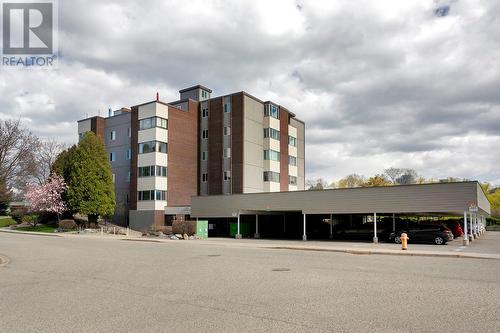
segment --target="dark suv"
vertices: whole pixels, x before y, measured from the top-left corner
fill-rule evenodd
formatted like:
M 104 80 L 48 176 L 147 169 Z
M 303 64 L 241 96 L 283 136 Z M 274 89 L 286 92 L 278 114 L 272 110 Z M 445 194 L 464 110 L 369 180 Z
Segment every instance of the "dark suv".
M 409 238 L 408 243 L 432 243 L 438 245 L 444 245 L 451 239 L 449 230 L 445 226 L 437 225 L 418 225 L 416 226 L 411 226 L 406 230 L 402 230 L 391 233 L 388 239 L 398 244 L 402 243 L 400 237 L 402 233 L 406 233 Z

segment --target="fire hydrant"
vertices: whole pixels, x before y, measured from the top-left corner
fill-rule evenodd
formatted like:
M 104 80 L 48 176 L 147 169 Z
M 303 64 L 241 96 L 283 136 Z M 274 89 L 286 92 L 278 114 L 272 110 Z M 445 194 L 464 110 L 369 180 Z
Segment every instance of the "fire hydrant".
M 407 250 L 407 242 L 409 239 L 408 235 L 406 233 L 402 233 L 400 237 L 402 246 L 402 250 Z

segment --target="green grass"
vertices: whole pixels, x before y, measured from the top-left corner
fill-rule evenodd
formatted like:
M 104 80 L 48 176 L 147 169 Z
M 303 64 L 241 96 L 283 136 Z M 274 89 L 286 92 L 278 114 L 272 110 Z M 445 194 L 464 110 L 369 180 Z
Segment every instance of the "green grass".
M 56 228 L 52 226 L 42 225 L 41 224 L 34 227 L 33 226 L 25 227 L 19 227 L 14 230 L 19 231 L 23 231 L 36 232 L 49 233 L 53 233 Z
M 0 217 L 0 228 L 7 227 L 11 225 L 18 224 L 10 217 Z

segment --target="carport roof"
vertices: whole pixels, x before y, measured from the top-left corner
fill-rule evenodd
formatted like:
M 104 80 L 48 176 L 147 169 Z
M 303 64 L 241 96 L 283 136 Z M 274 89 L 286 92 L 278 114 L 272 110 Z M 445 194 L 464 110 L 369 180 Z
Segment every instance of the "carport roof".
M 191 216 L 196 217 L 233 217 L 239 212 L 299 211 L 308 214 L 352 214 L 391 213 L 456 215 L 462 215 L 472 203 L 476 203 L 478 207 L 478 213 L 484 215 L 490 215 L 490 204 L 480 184 L 476 181 L 422 184 L 376 187 L 367 187 L 310 191 L 297 191 L 285 192 L 200 196 L 192 197 Z

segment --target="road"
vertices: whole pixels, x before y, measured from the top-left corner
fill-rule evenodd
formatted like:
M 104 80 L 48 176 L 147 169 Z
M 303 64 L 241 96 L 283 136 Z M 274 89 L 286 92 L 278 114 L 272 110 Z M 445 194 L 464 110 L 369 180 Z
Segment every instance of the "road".
M 495 260 L 365 255 L 269 249 L 210 244 L 199 241 L 174 241 L 166 243 L 154 243 L 92 238 L 62 238 L 0 233 L 0 254 L 10 258 L 10 262 L 0 268 L 0 332 L 244 332 L 253 331 L 276 332 L 500 332 L 500 260 Z

